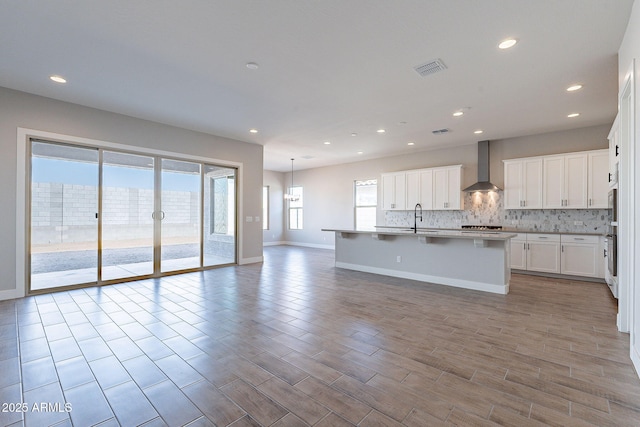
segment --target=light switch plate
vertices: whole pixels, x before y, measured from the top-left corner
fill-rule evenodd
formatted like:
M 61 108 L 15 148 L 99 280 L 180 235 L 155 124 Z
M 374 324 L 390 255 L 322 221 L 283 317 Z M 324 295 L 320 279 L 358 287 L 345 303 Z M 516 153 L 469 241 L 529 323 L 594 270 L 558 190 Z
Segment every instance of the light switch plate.
M 246 222 L 253 222 L 253 217 L 251 216 L 246 216 Z

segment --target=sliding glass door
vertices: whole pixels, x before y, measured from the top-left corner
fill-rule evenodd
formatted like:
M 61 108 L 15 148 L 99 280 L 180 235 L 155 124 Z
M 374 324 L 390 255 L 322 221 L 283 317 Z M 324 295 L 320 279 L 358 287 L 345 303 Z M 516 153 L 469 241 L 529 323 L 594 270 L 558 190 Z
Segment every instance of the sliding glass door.
M 29 237 L 30 291 L 97 283 L 101 284 L 142 277 L 156 277 L 163 274 L 236 263 L 236 169 L 196 162 L 93 148 L 81 147 L 43 141 L 31 141 L 31 172 Z
M 31 290 L 40 290 L 98 281 L 98 203 L 99 153 L 97 149 L 83 148 L 36 141 L 32 141 L 31 145 L 30 244 L 30 262 Z
M 161 224 L 161 272 L 168 272 L 187 269 L 197 268 L 201 266 L 200 222 L 201 212 L 201 164 L 197 163 L 167 159 L 161 159 L 161 208 L 157 217 Z
M 155 159 L 151 157 L 108 151 L 103 151 L 102 159 L 101 209 L 102 213 L 101 230 L 102 241 L 101 250 L 101 279 L 106 281 L 137 276 L 150 275 L 154 273 L 154 167 Z
M 204 212 L 203 235 L 203 266 L 210 266 L 222 264 L 234 263 L 236 250 L 235 241 L 236 232 L 235 227 L 236 209 L 235 211 L 236 173 L 235 169 L 208 165 L 204 165 Z

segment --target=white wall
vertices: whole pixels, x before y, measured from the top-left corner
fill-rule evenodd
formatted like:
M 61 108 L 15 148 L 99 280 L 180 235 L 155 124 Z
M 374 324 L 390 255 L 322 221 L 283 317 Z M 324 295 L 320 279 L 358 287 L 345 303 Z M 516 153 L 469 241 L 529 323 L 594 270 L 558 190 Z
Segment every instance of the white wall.
M 304 230 L 289 230 L 284 228 L 284 240 L 296 244 L 323 247 L 332 247 L 334 243 L 334 233 L 321 231 L 322 228 L 354 228 L 353 187 L 355 180 L 380 178 L 380 173 L 421 168 L 459 164 L 463 164 L 463 189 L 477 181 L 477 146 L 475 142 L 466 146 L 435 150 L 333 166 L 303 170 L 294 172 L 294 184 L 303 186 L 304 196 Z M 491 170 L 491 182 L 503 188 L 503 169 L 502 160 L 505 159 L 607 148 L 608 144 L 607 137 L 611 124 L 494 141 L 490 144 Z M 379 225 L 384 222 L 384 213 L 379 208 L 377 217 Z M 290 173 L 286 173 L 285 182 L 290 181 Z M 378 185 L 378 195 L 380 204 L 380 184 Z
M 284 239 L 284 203 L 284 191 L 285 187 L 284 182 L 285 173 L 265 170 L 263 173 L 263 186 L 269 186 L 269 229 L 263 231 L 263 244 L 265 245 L 282 243 Z
M 640 210 L 640 199 L 637 192 L 640 187 L 640 174 L 637 170 L 638 161 L 640 161 L 640 112 L 638 106 L 640 91 L 638 87 L 638 52 L 640 52 L 640 3 L 635 1 L 624 38 L 618 51 L 619 95 L 622 94 L 630 71 L 634 74 L 635 86 L 633 92 L 634 101 L 631 105 L 631 133 L 627 141 L 621 139 L 620 180 L 619 184 L 620 218 L 618 232 L 619 238 L 619 285 L 620 289 L 619 312 L 621 318 L 618 323 L 621 330 L 630 332 L 630 355 L 637 372 L 640 372 L 640 285 L 637 279 L 640 268 L 640 262 L 637 258 L 640 251 L 640 220 L 637 215 Z M 632 64 L 635 59 L 635 70 L 632 69 Z M 621 121 L 621 129 L 626 126 Z
M 262 146 L 196 132 L 37 96 L 0 87 L 0 193 L 2 200 L 0 207 L 0 270 L 4 277 L 0 284 L 0 299 L 7 296 L 16 286 L 16 245 L 17 131 L 19 127 L 95 140 L 212 159 L 218 159 L 242 164 L 243 174 L 241 207 L 244 216 L 262 216 L 261 201 L 263 150 Z M 262 254 L 262 237 L 261 222 L 239 223 L 242 228 L 242 251 L 239 255 L 241 261 L 261 260 Z

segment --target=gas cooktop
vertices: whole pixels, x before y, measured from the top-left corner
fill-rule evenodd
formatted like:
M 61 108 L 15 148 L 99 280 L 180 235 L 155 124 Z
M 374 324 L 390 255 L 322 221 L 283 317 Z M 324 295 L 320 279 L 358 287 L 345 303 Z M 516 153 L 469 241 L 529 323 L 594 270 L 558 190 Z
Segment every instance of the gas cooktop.
M 496 225 L 462 225 L 461 228 L 465 230 L 502 230 L 502 226 Z

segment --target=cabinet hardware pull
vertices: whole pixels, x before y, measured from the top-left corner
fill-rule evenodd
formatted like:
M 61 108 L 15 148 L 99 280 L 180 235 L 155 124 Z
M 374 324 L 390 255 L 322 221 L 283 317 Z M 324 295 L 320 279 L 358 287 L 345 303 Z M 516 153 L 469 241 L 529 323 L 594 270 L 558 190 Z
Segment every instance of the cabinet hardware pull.
M 611 182 L 612 178 L 612 174 L 610 172 L 608 175 L 609 178 L 608 179 L 609 182 Z
M 549 237 L 544 236 L 540 236 L 537 238 L 542 239 L 546 239 Z
M 528 248 L 526 246 L 528 245 L 525 243 L 523 243 L 523 250 L 526 250 Z
M 616 145 L 615 150 L 615 156 L 617 157 L 619 154 L 619 145 Z
M 586 240 L 583 238 L 574 238 L 574 240 Z
M 561 252 L 564 252 L 564 245 L 561 245 Z

